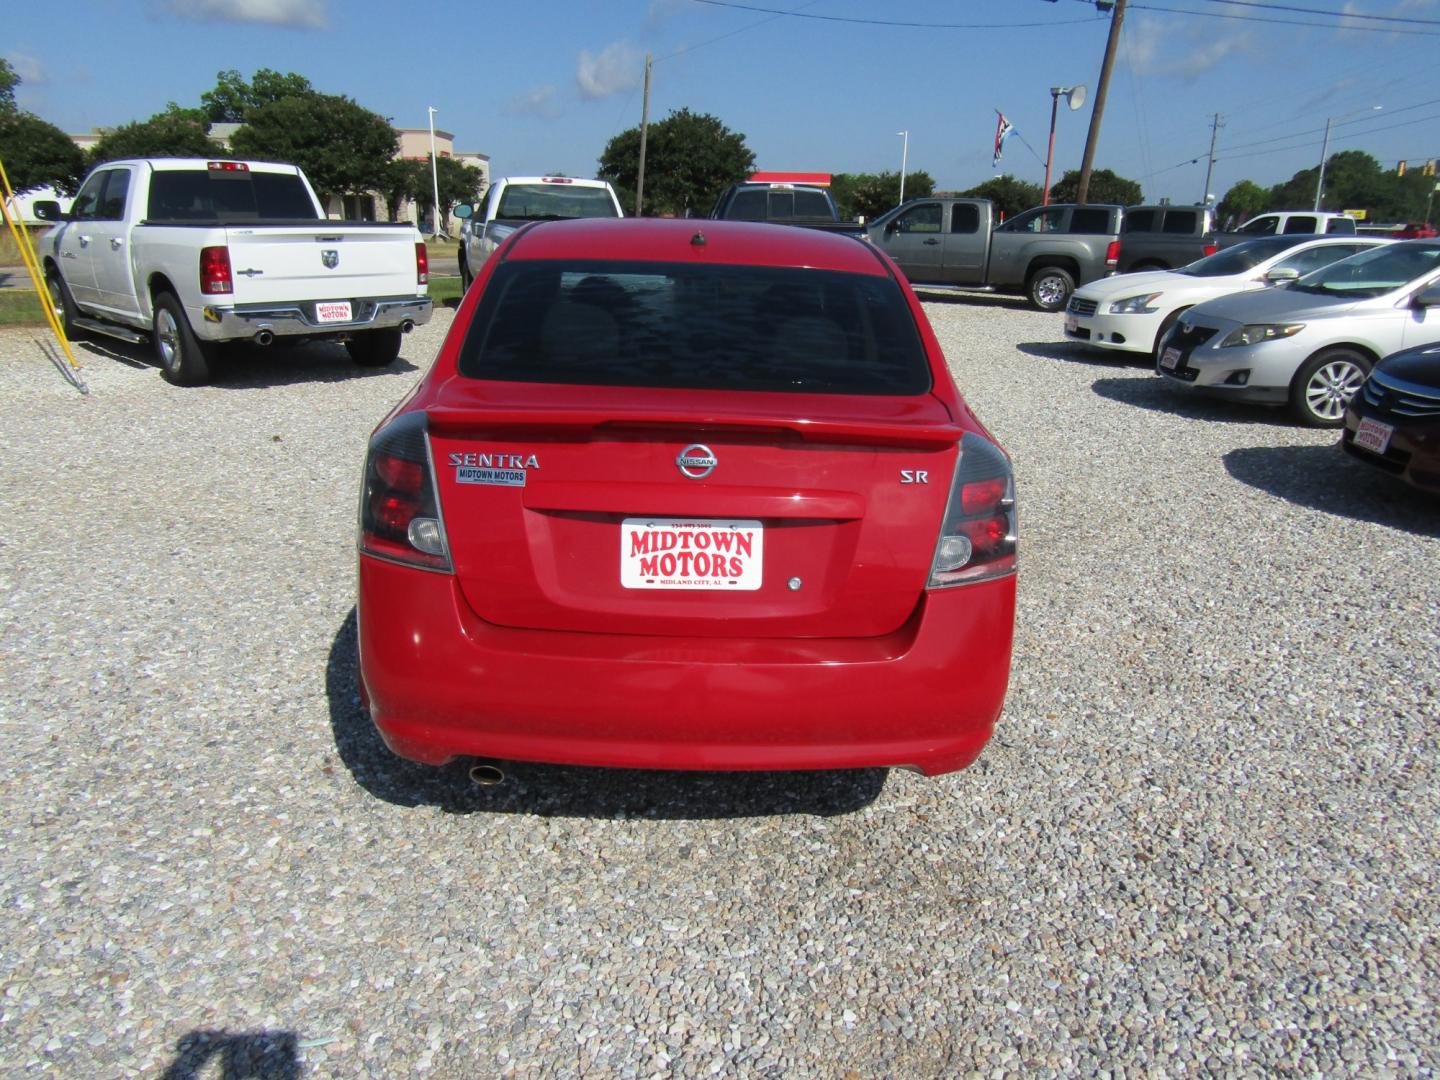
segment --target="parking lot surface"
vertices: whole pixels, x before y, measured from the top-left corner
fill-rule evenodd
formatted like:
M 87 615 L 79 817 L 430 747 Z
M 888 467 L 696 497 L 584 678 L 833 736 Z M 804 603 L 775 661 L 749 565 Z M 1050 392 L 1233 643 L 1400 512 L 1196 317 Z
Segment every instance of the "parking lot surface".
M 0 725 L 9 765 L 0 801 L 0 1073 L 76 1076 L 727 1076 L 786 1077 L 1155 1075 L 1420 1075 L 1440 1070 L 1437 731 L 1440 691 L 1440 505 L 1342 456 L 1333 434 L 1290 427 L 1279 413 L 1210 404 L 1174 393 L 1147 369 L 1060 343 L 1060 321 L 1008 300 L 935 298 L 926 303 L 963 392 L 1016 460 L 1021 519 L 1020 609 L 1010 698 L 996 737 L 974 768 L 932 781 L 905 773 L 703 776 L 520 766 L 501 788 L 474 788 L 460 765 L 436 773 L 389 756 L 358 709 L 353 616 L 357 485 L 367 433 L 428 363 L 453 315 L 442 309 L 386 370 L 358 370 L 335 345 L 250 354 L 205 389 L 174 389 L 130 347 L 80 346 L 89 397 L 66 385 L 24 331 L 1 331 Z

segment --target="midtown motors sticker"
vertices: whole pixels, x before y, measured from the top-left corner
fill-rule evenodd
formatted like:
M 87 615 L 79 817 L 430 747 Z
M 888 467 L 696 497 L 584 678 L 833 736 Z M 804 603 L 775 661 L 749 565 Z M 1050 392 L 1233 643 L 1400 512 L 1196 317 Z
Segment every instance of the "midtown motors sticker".
M 537 456 L 509 453 L 451 452 L 449 456 L 449 464 L 455 468 L 456 483 L 519 487 L 526 487 L 527 470 L 539 468 Z
M 689 520 L 628 517 L 621 522 L 621 583 L 624 588 L 641 589 L 752 591 L 762 587 L 764 525 L 758 520 Z

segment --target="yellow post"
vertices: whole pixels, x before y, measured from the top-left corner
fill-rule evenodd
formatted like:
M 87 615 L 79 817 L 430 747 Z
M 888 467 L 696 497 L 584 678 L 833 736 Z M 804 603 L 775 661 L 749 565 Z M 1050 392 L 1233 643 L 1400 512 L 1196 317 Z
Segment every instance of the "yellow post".
M 18 224 L 9 213 L 8 204 L 14 200 L 14 194 L 2 161 L 0 161 L 0 184 L 3 188 L 4 199 L 0 199 L 0 213 L 15 240 L 23 262 L 35 288 L 50 327 L 61 346 L 68 362 L 73 369 L 79 369 L 63 327 L 55 314 L 54 307 L 36 254 L 30 241 L 28 230 Z

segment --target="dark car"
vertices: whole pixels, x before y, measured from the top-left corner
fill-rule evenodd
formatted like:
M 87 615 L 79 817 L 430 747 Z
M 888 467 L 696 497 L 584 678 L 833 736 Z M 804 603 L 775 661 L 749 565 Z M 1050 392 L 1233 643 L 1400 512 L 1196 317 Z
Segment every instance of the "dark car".
M 1427 491 L 1440 493 L 1440 345 L 1431 344 L 1400 351 L 1380 361 L 1349 405 L 1344 420 L 1342 446 L 1350 454 Z

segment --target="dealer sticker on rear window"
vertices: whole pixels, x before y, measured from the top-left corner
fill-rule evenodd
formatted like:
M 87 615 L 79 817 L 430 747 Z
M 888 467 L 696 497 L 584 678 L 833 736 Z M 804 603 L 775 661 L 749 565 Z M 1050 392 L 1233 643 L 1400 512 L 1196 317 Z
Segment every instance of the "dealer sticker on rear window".
M 621 522 L 621 586 L 630 589 L 756 591 L 762 586 L 764 528 L 760 520 L 708 520 L 641 518 L 627 518 Z

